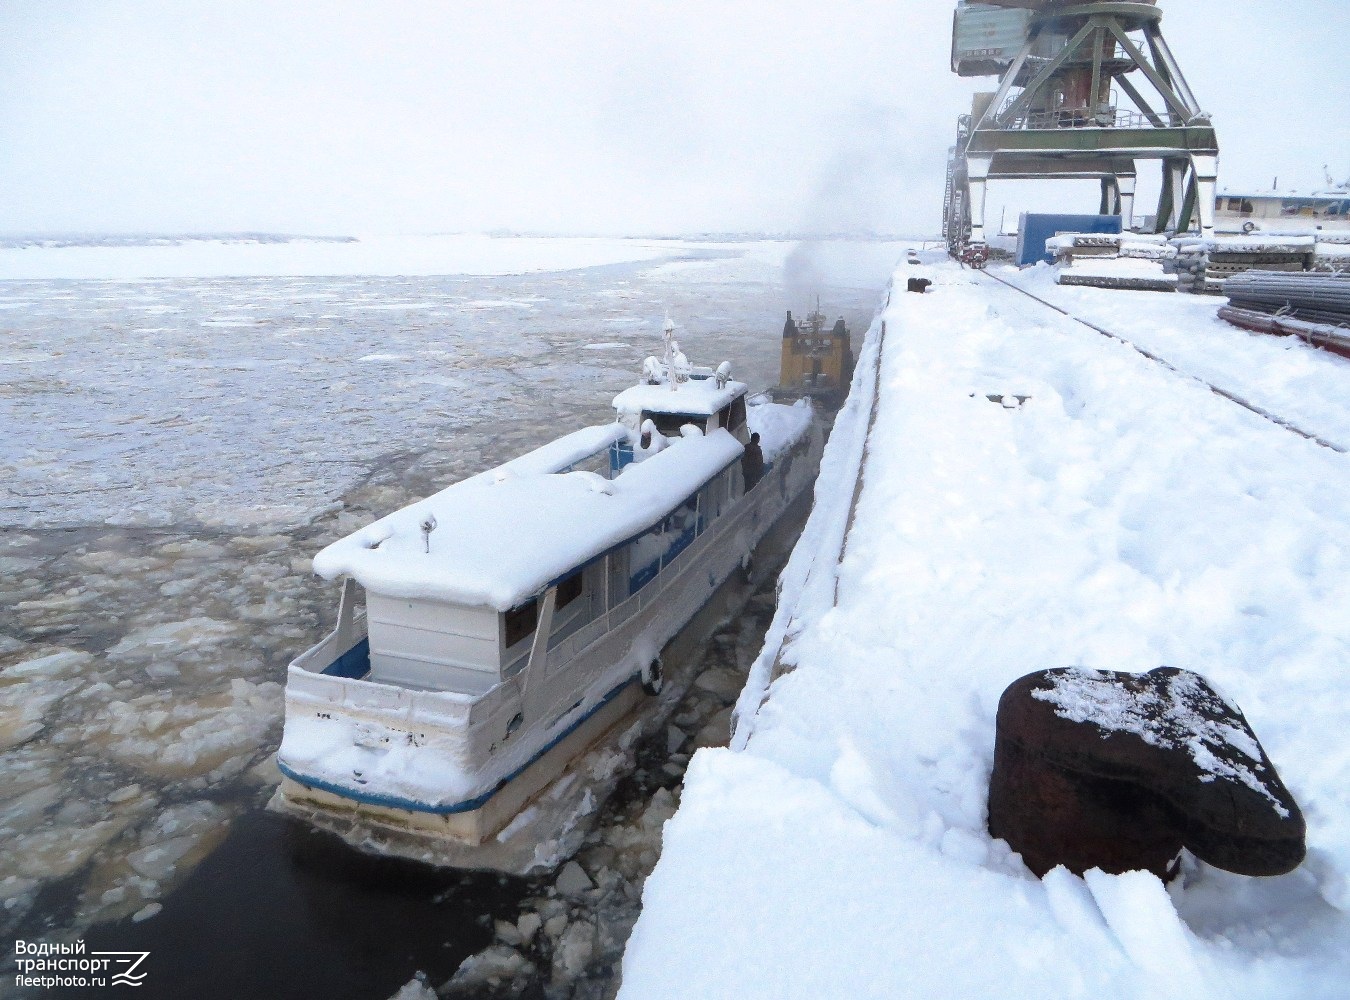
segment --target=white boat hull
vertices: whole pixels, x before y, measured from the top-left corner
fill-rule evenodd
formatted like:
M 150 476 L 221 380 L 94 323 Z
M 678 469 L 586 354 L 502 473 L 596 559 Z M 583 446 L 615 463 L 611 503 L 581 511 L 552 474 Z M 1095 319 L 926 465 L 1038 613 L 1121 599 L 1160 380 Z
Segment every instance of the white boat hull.
M 639 676 L 733 573 L 748 562 L 754 548 L 794 501 L 814 482 L 822 445 L 821 431 L 814 423 L 787 460 L 774 462 L 754 489 L 737 500 L 645 587 L 547 651 L 548 662 L 527 688 L 520 673 L 477 699 L 449 692 L 417 691 L 326 672 L 361 648 L 364 624 L 344 640 L 333 633 L 291 665 L 286 694 L 287 736 L 277 757 L 285 779 L 272 804 L 376 850 L 461 866 L 523 871 L 553 863 L 548 851 L 535 849 L 538 831 L 521 831 L 520 844 L 508 844 L 518 816 L 533 803 L 541 815 L 540 828 L 565 820 L 554 814 L 596 804 L 552 785 L 597 744 L 628 744 L 636 737 L 635 718 L 655 703 L 640 687 Z M 376 760 L 392 748 L 432 776 L 413 787 L 413 794 L 383 786 L 376 792 L 352 781 L 365 759 Z M 317 757 L 291 751 L 318 741 L 338 749 Z M 437 770 L 460 777 L 458 784 L 436 787 Z M 533 721 L 504 736 L 517 711 Z M 602 754 L 587 767 L 600 773 L 613 768 Z M 463 788 L 466 771 L 477 780 Z

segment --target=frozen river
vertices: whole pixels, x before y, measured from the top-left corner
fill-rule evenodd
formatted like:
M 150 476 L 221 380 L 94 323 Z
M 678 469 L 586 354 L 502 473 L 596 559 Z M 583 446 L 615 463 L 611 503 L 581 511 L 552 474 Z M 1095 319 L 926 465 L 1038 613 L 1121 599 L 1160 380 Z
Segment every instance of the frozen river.
M 176 274 L 172 246 L 130 277 L 124 254 L 108 264 L 117 281 L 91 278 L 89 256 L 48 276 L 0 280 L 0 905 L 4 932 L 31 940 L 73 935 L 100 921 L 154 917 L 160 902 L 229 834 L 231 821 L 265 803 L 273 786 L 285 664 L 332 623 L 334 596 L 309 574 L 309 558 L 320 546 L 385 512 L 586 423 L 606 421 L 610 397 L 635 380 L 642 358 L 658 351 L 661 321 L 668 309 L 684 350 L 697 361 L 731 360 L 737 376 L 759 389 L 776 380 L 783 310 L 814 306 L 845 317 L 859 339 L 901 245 L 628 242 L 494 240 L 491 273 L 281 277 L 213 263 L 203 278 Z M 688 716 L 693 729 L 720 705 L 707 698 L 706 713 Z M 16 251 L 7 251 L 0 274 L 12 273 Z

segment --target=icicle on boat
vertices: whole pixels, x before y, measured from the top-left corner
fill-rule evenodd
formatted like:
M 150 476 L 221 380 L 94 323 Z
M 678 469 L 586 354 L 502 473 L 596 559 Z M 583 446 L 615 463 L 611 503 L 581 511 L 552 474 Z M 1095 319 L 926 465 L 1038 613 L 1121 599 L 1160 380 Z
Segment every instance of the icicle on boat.
M 284 778 L 272 807 L 298 814 L 362 847 L 458 866 L 528 871 L 563 860 L 527 843 L 506 850 L 501 841 L 553 837 L 547 823 L 575 823 L 577 818 L 536 808 L 578 757 L 651 705 L 663 682 L 660 652 L 740 565 L 787 507 L 814 481 L 823 439 L 809 400 L 791 406 L 747 399 L 747 386 L 730 378 L 730 366 L 695 367 L 680 353 L 667 319 L 664 359 L 647 358 L 641 383 L 615 397 L 616 422 L 577 431 L 375 521 L 324 549 L 313 559 L 316 574 L 343 583 L 337 628 L 290 664 L 285 695 L 285 728 L 276 760 Z

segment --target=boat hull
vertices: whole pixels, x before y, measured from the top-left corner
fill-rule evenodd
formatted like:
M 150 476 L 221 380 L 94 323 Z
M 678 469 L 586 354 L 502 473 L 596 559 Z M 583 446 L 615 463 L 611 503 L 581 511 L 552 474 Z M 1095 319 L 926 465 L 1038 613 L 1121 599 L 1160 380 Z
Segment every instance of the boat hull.
M 530 691 L 519 674 L 485 697 L 468 702 L 447 693 L 402 691 L 357 677 L 336 677 L 319 666 L 338 664 L 365 638 L 363 628 L 342 642 L 333 634 L 292 664 L 287 689 L 287 729 L 307 727 L 337 734 L 336 743 L 360 742 L 371 729 L 394 734 L 393 743 L 422 741 L 421 756 L 448 752 L 446 773 L 480 761 L 483 765 L 470 789 L 439 789 L 427 783 L 414 796 L 357 788 L 292 753 L 285 738 L 277 760 L 285 778 L 271 806 L 338 833 L 359 846 L 445 864 L 526 872 L 561 859 L 535 847 L 542 828 L 575 826 L 578 812 L 595 809 L 597 797 L 579 793 L 591 779 L 602 780 L 616 767 L 596 746 L 629 750 L 651 719 L 674 707 L 672 697 L 651 698 L 640 687 L 641 673 L 740 568 L 748 566 L 755 547 L 814 481 L 822 445 L 821 431 L 814 422 L 802 439 L 770 465 L 761 481 L 703 532 L 651 584 L 548 652 L 549 662 Z M 533 719 L 552 716 L 529 709 L 528 705 L 572 706 L 547 724 L 527 725 L 508 739 L 501 736 L 506 719 L 520 709 Z M 516 820 L 533 805 L 538 829 L 526 829 Z M 568 789 L 558 780 L 570 771 L 587 771 Z
M 450 840 L 471 847 L 478 847 L 501 831 L 573 762 L 629 720 L 645 696 L 636 679 L 624 685 L 575 727 L 502 785 L 478 807 L 464 810 L 445 811 L 364 800 L 346 793 L 325 789 L 298 776 L 283 775 L 276 806 L 341 834 L 359 822 L 419 837 Z

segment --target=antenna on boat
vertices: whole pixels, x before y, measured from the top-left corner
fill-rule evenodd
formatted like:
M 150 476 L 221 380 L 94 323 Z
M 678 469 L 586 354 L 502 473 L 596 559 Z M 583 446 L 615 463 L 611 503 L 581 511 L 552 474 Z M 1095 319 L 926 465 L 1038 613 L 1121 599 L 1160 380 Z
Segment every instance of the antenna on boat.
M 437 528 L 437 521 L 434 514 L 429 513 L 427 517 L 420 523 L 424 544 L 424 552 L 429 554 L 430 550 L 430 539 L 431 533 Z
M 676 391 L 675 351 L 674 332 L 675 326 L 667 310 L 665 317 L 663 333 L 664 345 L 664 362 L 666 369 L 668 382 L 671 392 Z

